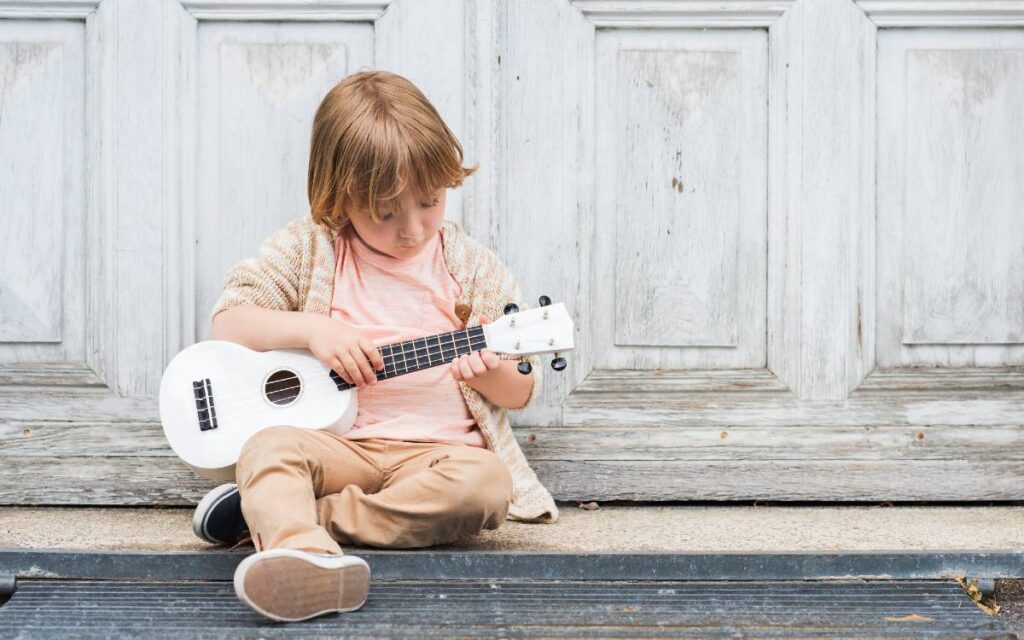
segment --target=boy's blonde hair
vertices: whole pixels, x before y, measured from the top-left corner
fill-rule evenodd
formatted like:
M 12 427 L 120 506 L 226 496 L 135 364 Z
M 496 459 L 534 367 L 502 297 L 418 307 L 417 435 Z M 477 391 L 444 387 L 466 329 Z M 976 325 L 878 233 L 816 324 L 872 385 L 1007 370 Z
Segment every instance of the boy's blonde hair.
M 318 107 L 313 122 L 308 173 L 308 195 L 313 220 L 338 232 L 348 224 L 352 209 L 368 209 L 373 220 L 380 222 L 379 210 L 384 207 L 400 210 L 399 195 L 409 186 L 417 199 L 429 201 L 437 189 L 457 187 L 480 166 L 463 167 L 463 151 L 461 145 L 423 93 L 407 79 L 391 72 L 376 70 L 359 72 L 346 77 L 329 91 Z

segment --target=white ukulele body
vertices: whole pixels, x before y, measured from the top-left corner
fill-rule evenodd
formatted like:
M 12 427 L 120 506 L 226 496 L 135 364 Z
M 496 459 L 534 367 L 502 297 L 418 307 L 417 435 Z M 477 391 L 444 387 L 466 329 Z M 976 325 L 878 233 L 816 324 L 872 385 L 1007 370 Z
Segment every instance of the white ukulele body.
M 218 482 L 233 482 L 235 465 L 244 442 L 253 434 L 267 427 L 287 425 L 327 430 L 340 435 L 351 429 L 357 414 L 357 389 L 339 389 L 330 375 L 330 370 L 307 350 L 285 349 L 258 352 L 229 341 L 205 341 L 190 346 L 175 356 L 163 375 L 160 390 L 160 417 L 167 438 L 173 450 L 200 475 Z M 209 382 L 209 395 L 214 401 L 205 414 L 211 422 L 199 425 L 193 381 Z M 274 385 L 274 374 L 283 381 Z M 215 426 L 209 429 L 201 430 L 200 426 Z M 289 378 L 292 373 L 298 380 Z

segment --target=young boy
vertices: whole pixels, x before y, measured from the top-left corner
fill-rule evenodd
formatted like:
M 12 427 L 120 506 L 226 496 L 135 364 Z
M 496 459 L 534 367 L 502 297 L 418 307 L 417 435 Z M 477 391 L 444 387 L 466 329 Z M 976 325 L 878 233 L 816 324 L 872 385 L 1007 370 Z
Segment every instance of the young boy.
M 556 523 L 559 509 L 528 464 L 510 429 L 506 410 L 528 407 L 536 395 L 541 379 L 538 356 L 521 358 L 533 366 L 525 376 L 516 364 L 485 350 L 376 384 L 376 374 L 384 365 L 378 346 L 483 324 L 502 315 L 509 303 L 524 307 L 516 280 L 497 256 L 444 217 L 446 188 L 457 188 L 476 168 L 464 168 L 462 147 L 424 95 L 405 78 L 381 70 L 349 75 L 325 96 L 314 117 L 308 177 L 309 215 L 293 220 L 262 243 L 259 257 L 242 260 L 228 271 L 222 296 L 213 310 L 212 338 L 237 342 L 255 350 L 304 347 L 358 389 L 358 417 L 345 435 L 285 425 L 261 430 L 246 441 L 235 469 L 237 483 L 215 488 L 198 504 L 193 523 L 197 535 L 212 543 L 233 544 L 250 536 L 258 552 L 242 561 L 234 576 L 238 598 L 260 613 L 275 620 L 302 620 L 329 612 L 359 609 L 367 597 L 371 573 L 365 560 L 343 553 L 339 543 L 392 548 L 424 547 L 496 528 L 507 518 L 528 522 Z

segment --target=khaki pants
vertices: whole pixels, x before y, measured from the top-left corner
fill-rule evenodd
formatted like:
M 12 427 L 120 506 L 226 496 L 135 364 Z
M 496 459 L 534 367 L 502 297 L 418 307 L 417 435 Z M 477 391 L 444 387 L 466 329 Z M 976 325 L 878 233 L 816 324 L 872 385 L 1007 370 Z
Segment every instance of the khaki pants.
M 379 439 L 349 440 L 322 430 L 282 426 L 262 429 L 245 442 L 236 465 L 236 477 L 241 499 L 241 508 L 257 551 L 282 547 L 325 553 L 342 554 L 339 543 L 389 548 L 413 548 L 448 542 L 489 529 L 496 529 L 505 520 L 512 493 L 512 474 L 493 451 L 469 445 Z

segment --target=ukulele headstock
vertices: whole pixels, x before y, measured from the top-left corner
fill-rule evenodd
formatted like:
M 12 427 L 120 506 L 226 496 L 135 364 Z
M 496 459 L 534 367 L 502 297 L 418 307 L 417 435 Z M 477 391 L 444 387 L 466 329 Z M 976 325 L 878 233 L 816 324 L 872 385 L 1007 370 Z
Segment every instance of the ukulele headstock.
M 553 353 L 555 357 L 552 362 L 552 367 L 557 371 L 562 371 L 566 365 L 565 358 L 558 353 L 573 349 L 574 324 L 563 303 L 552 304 L 547 296 L 540 296 L 540 306 L 519 312 L 517 304 L 510 303 L 505 306 L 503 316 L 483 326 L 488 348 L 497 353 L 517 357 L 536 354 Z M 522 374 L 529 374 L 532 369 L 528 362 L 520 362 L 518 369 Z

